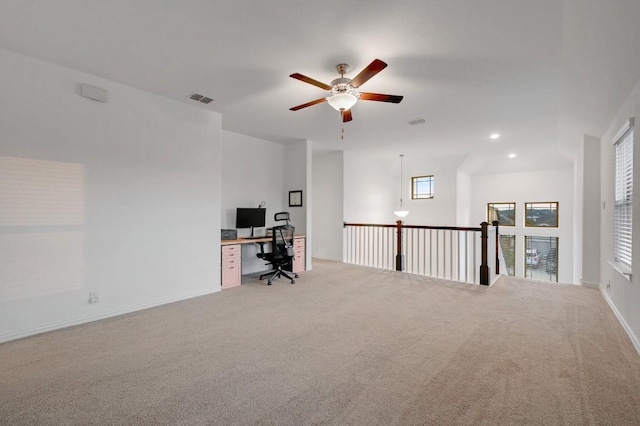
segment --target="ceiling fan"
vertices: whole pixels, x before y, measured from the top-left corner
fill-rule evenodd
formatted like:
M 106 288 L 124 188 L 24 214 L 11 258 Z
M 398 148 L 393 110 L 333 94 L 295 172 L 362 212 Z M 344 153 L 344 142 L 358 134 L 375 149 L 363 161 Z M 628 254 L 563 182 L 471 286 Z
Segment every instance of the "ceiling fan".
M 314 105 L 325 102 L 341 113 L 343 122 L 348 122 L 352 120 L 351 108 L 359 99 L 362 100 L 397 103 L 401 102 L 403 96 L 392 95 L 362 92 L 358 92 L 357 89 L 371 78 L 387 67 L 386 63 L 376 58 L 352 80 L 343 76 L 350 70 L 348 64 L 338 64 L 336 68 L 341 77 L 334 80 L 328 85 L 311 78 L 298 73 L 291 74 L 290 77 L 310 84 L 326 90 L 330 92 L 328 96 L 300 105 L 290 108 L 291 111 L 296 111 Z

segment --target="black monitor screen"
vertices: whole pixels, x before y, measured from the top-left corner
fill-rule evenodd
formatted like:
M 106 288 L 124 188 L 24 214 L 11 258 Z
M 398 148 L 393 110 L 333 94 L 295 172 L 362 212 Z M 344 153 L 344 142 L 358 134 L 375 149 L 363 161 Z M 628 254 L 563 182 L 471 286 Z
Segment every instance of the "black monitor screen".
M 236 228 L 244 228 L 261 227 L 265 227 L 266 223 L 266 208 L 237 208 L 236 221 Z

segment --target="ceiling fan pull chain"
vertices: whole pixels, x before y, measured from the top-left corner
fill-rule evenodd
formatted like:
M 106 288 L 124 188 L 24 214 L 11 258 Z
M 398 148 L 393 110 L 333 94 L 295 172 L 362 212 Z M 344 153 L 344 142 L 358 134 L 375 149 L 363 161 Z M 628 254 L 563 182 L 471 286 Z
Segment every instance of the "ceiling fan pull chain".
M 341 140 L 344 140 L 344 127 L 342 127 L 341 136 Z

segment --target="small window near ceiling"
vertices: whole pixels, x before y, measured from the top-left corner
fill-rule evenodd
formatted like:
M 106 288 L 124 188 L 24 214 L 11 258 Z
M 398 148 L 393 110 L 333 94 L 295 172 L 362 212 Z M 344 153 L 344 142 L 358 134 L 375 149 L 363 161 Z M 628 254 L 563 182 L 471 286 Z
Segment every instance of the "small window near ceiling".
M 515 226 L 515 203 L 488 203 L 488 209 L 487 214 L 488 222 L 498 221 L 500 226 Z
M 525 203 L 525 227 L 558 227 L 558 202 L 536 202 L 532 203 Z
M 412 199 L 430 199 L 434 198 L 434 176 L 432 175 L 424 176 L 412 177 Z

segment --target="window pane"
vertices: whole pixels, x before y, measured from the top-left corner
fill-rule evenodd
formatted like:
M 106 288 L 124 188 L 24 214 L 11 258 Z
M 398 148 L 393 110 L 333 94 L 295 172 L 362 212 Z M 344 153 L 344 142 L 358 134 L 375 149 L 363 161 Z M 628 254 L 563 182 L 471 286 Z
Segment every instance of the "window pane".
M 433 198 L 434 192 L 434 180 L 433 175 L 428 176 L 412 177 L 412 199 L 428 199 Z
M 632 248 L 632 206 L 633 184 L 633 128 L 630 128 L 615 144 L 616 155 L 614 221 L 614 255 L 615 261 L 623 263 L 631 268 Z
M 515 276 L 515 235 L 500 235 L 500 244 L 502 251 L 505 264 L 504 266 L 506 271 L 509 276 Z M 502 268 L 500 273 L 503 273 Z
M 530 227 L 558 227 L 558 202 L 540 202 L 536 203 L 525 203 L 525 226 Z
M 515 203 L 488 203 L 488 213 L 487 217 L 489 222 L 497 220 L 500 226 L 515 226 Z
M 548 281 L 558 282 L 558 237 L 525 236 L 525 278 Z

